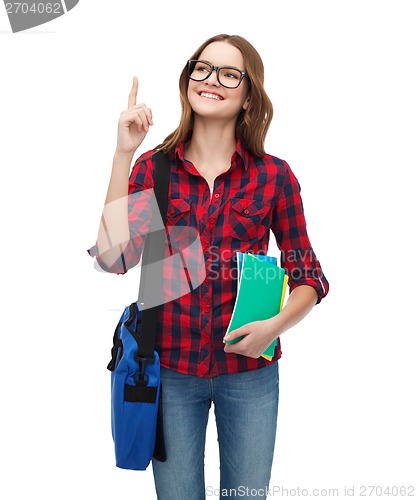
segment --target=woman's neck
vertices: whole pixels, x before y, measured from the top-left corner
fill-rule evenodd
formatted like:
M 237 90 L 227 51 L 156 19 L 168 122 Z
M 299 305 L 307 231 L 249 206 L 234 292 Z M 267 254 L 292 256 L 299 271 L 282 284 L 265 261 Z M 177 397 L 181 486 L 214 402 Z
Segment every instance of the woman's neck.
M 196 166 L 203 169 L 208 169 L 218 171 L 228 169 L 230 165 L 230 161 L 236 147 L 235 128 L 235 123 L 228 123 L 222 127 L 218 122 L 214 123 L 195 119 L 191 140 L 185 147 L 185 158 L 190 161 Z

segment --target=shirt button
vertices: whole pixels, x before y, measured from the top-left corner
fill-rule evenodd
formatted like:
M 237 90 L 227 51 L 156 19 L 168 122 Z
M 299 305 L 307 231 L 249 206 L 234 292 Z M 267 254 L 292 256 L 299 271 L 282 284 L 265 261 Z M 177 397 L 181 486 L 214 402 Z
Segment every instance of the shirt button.
M 173 214 L 175 213 L 175 209 L 171 209 L 170 213 Z
M 209 278 L 207 278 L 203 281 L 206 283 L 209 283 L 210 279 L 209 281 Z
M 215 193 L 214 196 L 215 198 L 219 198 L 220 194 L 219 196 L 219 193 Z
M 208 307 L 204 309 L 206 310 L 203 312 L 208 313 L 210 312 L 210 308 Z
M 215 222 L 215 219 L 214 218 L 210 218 L 209 221 L 209 222 L 212 226 Z
M 245 209 L 244 212 L 245 214 L 249 214 L 249 210 L 247 209 Z

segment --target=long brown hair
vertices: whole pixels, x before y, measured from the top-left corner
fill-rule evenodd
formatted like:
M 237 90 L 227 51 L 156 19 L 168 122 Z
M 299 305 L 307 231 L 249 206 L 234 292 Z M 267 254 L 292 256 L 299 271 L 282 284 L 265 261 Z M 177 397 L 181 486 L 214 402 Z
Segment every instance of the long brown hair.
M 247 109 L 240 111 L 236 123 L 236 137 L 240 139 L 244 148 L 257 157 L 263 157 L 265 153 L 264 142 L 273 114 L 273 106 L 264 89 L 264 67 L 260 55 L 250 43 L 242 37 L 235 35 L 220 34 L 210 38 L 203 43 L 189 59 L 198 59 L 200 55 L 207 46 L 214 42 L 224 41 L 239 49 L 243 56 L 246 71 L 248 75 L 250 98 Z M 164 150 L 166 152 L 189 140 L 192 134 L 194 113 L 188 100 L 187 93 L 189 79 L 186 64 L 181 73 L 179 81 L 180 99 L 182 110 L 181 120 L 177 129 L 166 137 L 164 141 L 154 151 Z

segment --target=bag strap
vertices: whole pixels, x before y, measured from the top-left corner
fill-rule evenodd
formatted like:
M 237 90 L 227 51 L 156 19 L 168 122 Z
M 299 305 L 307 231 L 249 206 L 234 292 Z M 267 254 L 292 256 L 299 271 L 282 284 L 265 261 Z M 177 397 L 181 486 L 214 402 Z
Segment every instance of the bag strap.
M 154 172 L 154 191 L 164 227 L 156 230 L 158 226 L 159 217 L 152 217 L 149 233 L 145 240 L 143 251 L 141 275 L 138 302 L 144 302 L 146 286 L 151 286 L 154 291 L 159 294 L 163 288 L 163 262 L 165 254 L 166 238 L 166 223 L 168 203 L 168 194 L 170 179 L 170 157 L 161 150 L 153 155 L 153 160 L 155 165 Z M 142 313 L 142 325 L 138 352 L 138 356 L 153 357 L 157 326 L 158 314 L 161 305 L 145 308 Z M 150 263 L 158 263 L 150 267 Z

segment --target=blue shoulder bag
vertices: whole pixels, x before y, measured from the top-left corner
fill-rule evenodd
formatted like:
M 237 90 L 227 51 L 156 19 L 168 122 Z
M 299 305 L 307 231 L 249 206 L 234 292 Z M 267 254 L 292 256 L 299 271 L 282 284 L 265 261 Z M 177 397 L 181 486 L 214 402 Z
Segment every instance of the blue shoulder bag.
M 152 458 L 164 462 L 166 458 L 163 429 L 162 388 L 160 380 L 160 364 L 158 352 L 154 349 L 159 306 L 144 308 L 142 300 L 147 282 L 156 290 L 162 290 L 162 269 L 166 235 L 165 230 L 152 230 L 153 221 L 158 217 L 152 217 L 152 223 L 144 244 L 139 296 L 138 301 L 126 307 L 116 327 L 113 339 L 112 358 L 107 368 L 111 371 L 111 424 L 115 450 L 116 466 L 123 469 L 146 470 Z M 168 156 L 161 151 L 152 156 L 155 163 L 154 191 L 164 226 L 166 221 L 170 175 L 170 162 Z M 158 262 L 158 266 L 152 266 L 149 272 L 149 263 Z

